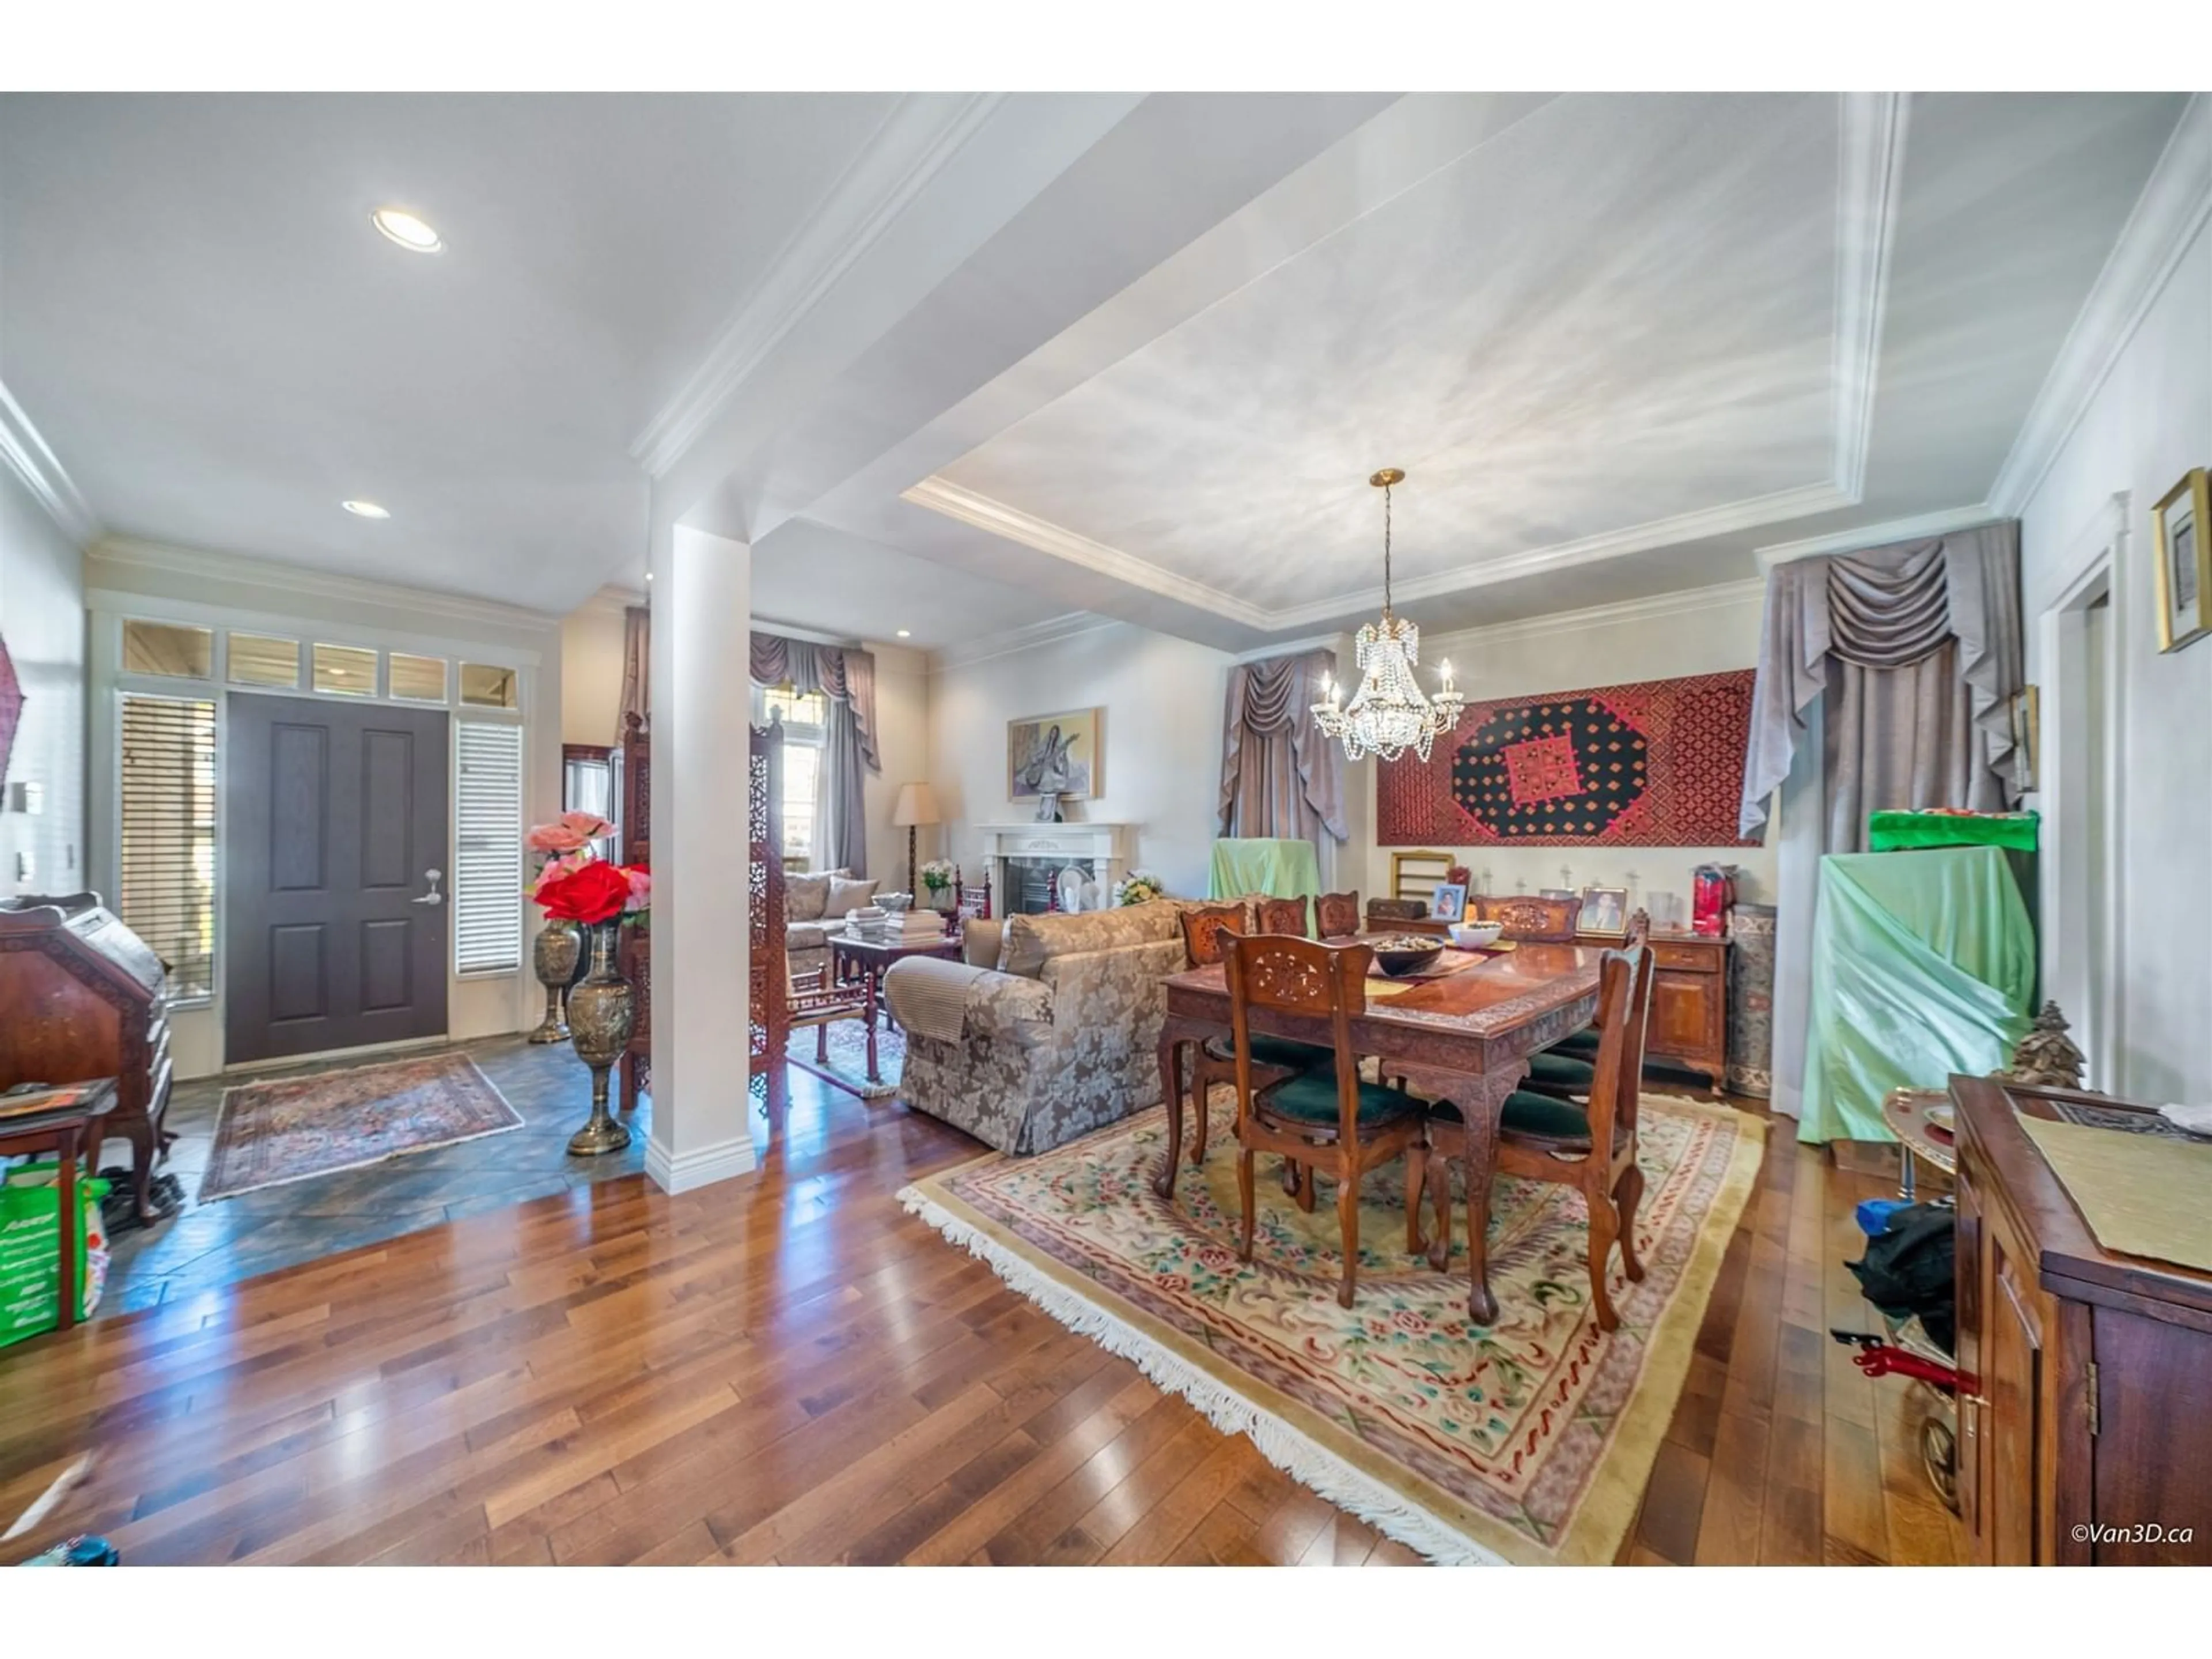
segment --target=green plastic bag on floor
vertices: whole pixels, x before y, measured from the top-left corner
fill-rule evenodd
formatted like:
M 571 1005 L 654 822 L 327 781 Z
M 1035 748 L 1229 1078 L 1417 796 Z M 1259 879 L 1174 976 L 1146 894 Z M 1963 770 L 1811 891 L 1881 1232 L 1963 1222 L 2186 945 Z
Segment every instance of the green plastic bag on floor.
M 22 1165 L 7 1171 L 6 1184 L 0 1187 L 0 1348 L 56 1328 L 59 1316 L 58 1201 L 58 1166 L 49 1164 Z M 76 1274 L 80 1319 L 88 1317 L 100 1301 L 109 1256 L 100 1205 L 110 1183 L 96 1178 L 79 1180 L 76 1189 L 81 1211 L 76 1240 Z

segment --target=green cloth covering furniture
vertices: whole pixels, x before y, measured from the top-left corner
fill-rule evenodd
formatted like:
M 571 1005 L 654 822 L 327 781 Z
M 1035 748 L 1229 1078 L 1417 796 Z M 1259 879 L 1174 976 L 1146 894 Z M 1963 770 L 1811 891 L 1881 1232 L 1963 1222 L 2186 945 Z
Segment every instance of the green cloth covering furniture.
M 1304 840 L 1273 838 L 1224 838 L 1214 842 L 1208 896 L 1217 900 L 1257 893 L 1283 898 L 1317 896 L 1321 891 L 1317 858 L 1313 843 Z
M 1969 846 L 1991 846 L 2026 852 L 2037 851 L 2040 816 L 2034 811 L 1998 816 L 1893 811 L 1872 812 L 1869 823 L 1869 848 L 1874 852 Z
M 1986 1074 L 2007 1063 L 2013 1046 L 2027 1029 L 2036 968 L 2036 942 L 2027 913 L 2002 850 L 1987 846 L 1898 853 L 1827 855 L 1820 862 L 1800 1140 L 1893 1140 L 1880 1114 L 1884 1097 L 1896 1087 L 1942 1089 L 1951 1073 Z

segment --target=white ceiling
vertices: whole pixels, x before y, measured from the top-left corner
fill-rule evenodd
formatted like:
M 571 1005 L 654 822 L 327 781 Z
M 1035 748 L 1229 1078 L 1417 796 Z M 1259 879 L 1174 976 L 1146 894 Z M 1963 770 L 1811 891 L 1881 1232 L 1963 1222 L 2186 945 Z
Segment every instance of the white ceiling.
M 1380 581 L 1376 466 L 1398 465 L 1399 599 L 1431 629 L 1746 576 L 1753 547 L 1983 502 L 2186 100 L 2170 94 L 1472 94 L 0 98 L 0 376 L 110 531 L 565 610 L 604 582 L 638 583 L 651 516 L 688 515 L 751 540 L 755 613 L 811 629 L 947 647 L 1093 611 L 1239 649 L 1358 619 Z M 434 258 L 393 249 L 366 222 L 386 201 L 422 210 L 449 242 Z M 356 495 L 392 507 L 380 526 L 337 511 Z

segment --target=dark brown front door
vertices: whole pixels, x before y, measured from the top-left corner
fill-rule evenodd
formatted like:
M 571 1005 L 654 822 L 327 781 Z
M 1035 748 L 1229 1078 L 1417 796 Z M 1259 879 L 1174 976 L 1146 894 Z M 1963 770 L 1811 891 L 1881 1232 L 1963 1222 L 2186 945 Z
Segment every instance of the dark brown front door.
M 450 770 L 447 713 L 240 694 L 228 698 L 223 840 L 226 898 L 226 1061 L 234 1063 L 443 1035 L 447 1029 Z

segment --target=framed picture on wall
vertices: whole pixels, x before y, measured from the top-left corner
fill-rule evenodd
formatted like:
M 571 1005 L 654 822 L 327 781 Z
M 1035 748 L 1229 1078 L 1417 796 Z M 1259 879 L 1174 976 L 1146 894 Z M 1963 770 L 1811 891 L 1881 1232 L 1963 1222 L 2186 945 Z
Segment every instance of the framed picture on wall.
M 1448 923 L 1458 923 L 1465 919 L 1467 889 L 1463 883 L 1442 883 L 1434 887 L 1431 902 L 1431 915 L 1435 921 Z
M 2160 651 L 2176 651 L 2212 630 L 2212 490 L 2208 490 L 2208 471 L 2199 467 L 2188 473 L 2154 508 L 2158 580 Z
M 1019 719 L 1007 723 L 1009 796 L 1012 801 L 1035 801 L 1042 795 L 1056 795 L 1062 799 L 1094 798 L 1103 793 L 1102 710 L 1095 708 Z

